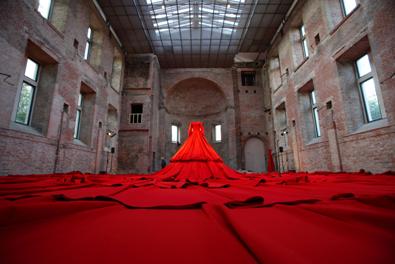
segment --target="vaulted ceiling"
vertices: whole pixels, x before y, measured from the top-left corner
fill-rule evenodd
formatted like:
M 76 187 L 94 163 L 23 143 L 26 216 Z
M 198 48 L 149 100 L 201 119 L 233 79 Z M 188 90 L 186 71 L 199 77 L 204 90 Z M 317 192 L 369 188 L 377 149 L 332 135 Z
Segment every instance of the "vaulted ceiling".
M 157 55 L 162 68 L 197 67 L 230 67 L 233 63 L 235 55 L 240 52 L 263 52 L 268 46 L 270 41 L 294 0 L 98 0 L 100 5 L 108 20 L 118 35 L 126 50 L 130 53 L 153 53 Z

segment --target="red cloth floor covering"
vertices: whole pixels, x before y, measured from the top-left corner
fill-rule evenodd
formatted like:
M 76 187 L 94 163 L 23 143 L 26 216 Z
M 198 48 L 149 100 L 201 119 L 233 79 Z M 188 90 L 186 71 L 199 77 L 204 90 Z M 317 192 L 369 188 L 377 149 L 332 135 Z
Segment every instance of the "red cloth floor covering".
M 192 123 L 190 131 L 190 136 L 165 169 L 151 175 L 96 175 L 73 172 L 65 174 L 0 177 L 0 263 L 331 263 L 395 263 L 395 176 L 390 174 L 373 175 L 361 173 L 287 173 L 279 177 L 276 173 L 264 174 L 245 174 L 237 172 L 226 166 L 205 139 L 201 123 Z

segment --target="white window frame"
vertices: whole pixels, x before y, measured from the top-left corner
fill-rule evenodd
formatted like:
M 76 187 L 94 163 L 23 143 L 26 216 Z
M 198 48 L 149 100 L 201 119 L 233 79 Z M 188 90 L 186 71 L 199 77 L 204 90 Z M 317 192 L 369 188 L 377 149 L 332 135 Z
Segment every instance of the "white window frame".
M 381 103 L 380 105 L 379 95 L 377 91 L 377 87 L 373 72 L 373 66 L 371 62 L 372 61 L 370 53 L 366 53 L 361 56 L 360 56 L 354 61 L 354 65 L 355 69 L 359 92 L 362 104 L 364 115 L 365 122 L 368 123 L 374 122 L 382 119 L 383 117 L 383 113 Z M 363 84 L 368 81 L 369 81 L 372 80 L 374 85 L 375 93 L 377 98 L 377 102 L 379 109 L 380 113 L 380 117 L 375 119 L 372 119 L 371 115 L 368 109 L 366 98 L 363 89 Z M 362 76 L 360 76 L 358 67 L 357 62 L 360 59 L 364 57 L 365 56 L 367 56 L 369 63 L 370 68 L 370 72 L 367 73 Z
M 345 17 L 352 13 L 356 8 L 357 8 L 358 4 L 357 0 L 340 0 L 341 4 L 342 12 Z M 353 1 L 351 9 L 348 10 L 348 4 L 344 3 L 347 1 L 349 2 Z
M 213 126 L 213 142 L 218 143 L 222 142 L 222 125 L 220 124 L 216 124 L 214 125 Z
M 52 15 L 53 3 L 55 1 L 51 0 L 46 0 L 50 3 L 45 7 L 44 6 L 43 0 L 39 0 L 37 10 L 43 18 L 48 19 L 46 20 L 50 19 L 51 15 Z M 41 9 L 44 8 L 45 8 L 45 10 Z M 46 13 L 43 13 L 44 12 Z
M 181 130 L 179 125 L 173 124 L 171 126 L 171 143 L 178 144 L 180 144 L 181 140 L 180 136 L 181 134 Z
M 80 93 L 78 97 L 76 114 L 75 127 L 73 137 L 76 139 L 80 139 L 81 121 L 82 114 L 83 108 L 83 103 L 84 97 L 82 93 Z
M 91 55 L 91 52 L 93 44 L 93 35 L 94 33 L 91 27 L 88 27 L 87 33 L 86 38 L 87 36 L 87 39 L 84 52 L 84 60 L 89 60 Z
M 314 90 L 313 90 L 309 93 L 311 108 L 313 121 L 314 127 L 314 134 L 316 138 L 321 137 L 320 122 L 319 120 L 318 107 L 316 99 L 316 95 Z
M 32 59 L 27 57 L 24 75 L 20 92 L 17 108 L 15 118 L 15 122 L 21 124 L 29 126 L 31 123 L 31 117 L 32 115 L 34 102 L 39 79 L 39 77 L 41 69 L 41 65 Z M 31 87 L 33 91 L 32 91 L 30 100 L 27 114 L 26 115 L 25 120 L 21 122 L 17 120 L 17 116 L 19 111 L 24 85 L 25 84 Z M 29 63 L 34 63 L 37 67 L 35 74 L 34 79 L 31 78 L 26 75 L 26 71 Z
M 309 58 L 309 52 L 307 39 L 306 34 L 305 27 L 303 23 L 299 28 L 300 41 L 302 49 L 303 57 L 305 59 Z

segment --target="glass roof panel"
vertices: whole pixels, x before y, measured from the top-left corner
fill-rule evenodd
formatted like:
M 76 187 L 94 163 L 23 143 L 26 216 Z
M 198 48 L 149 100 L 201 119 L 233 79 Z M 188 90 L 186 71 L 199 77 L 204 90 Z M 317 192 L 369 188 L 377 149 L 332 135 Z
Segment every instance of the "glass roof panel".
M 155 32 L 154 36 L 151 35 L 153 41 L 161 41 L 163 46 L 172 46 L 172 44 L 164 43 L 164 40 L 171 40 L 176 39 L 178 45 L 181 41 L 182 50 L 192 50 L 196 52 L 206 52 L 211 50 L 211 46 L 216 43 L 220 43 L 222 39 L 230 39 L 240 41 L 241 33 L 245 26 L 245 19 L 241 20 L 242 14 L 248 13 L 249 6 L 245 4 L 245 0 L 202 0 L 198 1 L 180 0 L 146 0 L 147 8 L 151 22 L 147 24 L 149 29 Z M 201 46 L 204 41 L 205 49 L 198 48 L 195 46 Z M 185 39 L 194 40 L 192 43 L 186 43 Z M 222 49 L 227 50 L 227 47 Z M 212 41 L 214 39 L 219 41 Z
M 137 53 L 151 52 L 158 55 L 162 67 L 186 67 L 203 66 L 217 67 L 231 65 L 232 59 L 237 52 L 263 52 L 266 48 L 282 19 L 294 0 L 132 0 L 119 0 L 115 1 L 103 0 L 97 0 L 102 7 L 109 21 L 116 31 L 128 52 Z

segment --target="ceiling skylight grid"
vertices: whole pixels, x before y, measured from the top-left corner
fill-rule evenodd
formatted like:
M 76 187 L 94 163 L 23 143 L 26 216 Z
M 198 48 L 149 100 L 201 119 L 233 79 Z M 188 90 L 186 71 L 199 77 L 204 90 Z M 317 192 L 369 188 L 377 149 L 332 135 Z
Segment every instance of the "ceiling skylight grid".
M 132 53 L 141 53 L 152 52 L 157 55 L 162 67 L 220 67 L 232 65 L 234 56 L 239 52 L 259 52 L 265 49 L 285 14 L 291 5 L 293 0 L 116 0 L 98 0 L 109 20 L 116 30 L 128 51 Z
M 244 6 L 244 0 L 236 0 L 208 1 L 202 0 L 198 1 L 178 0 L 145 0 L 147 5 L 151 7 L 148 13 L 151 21 L 152 28 L 157 35 L 160 35 L 162 31 L 169 35 L 174 31 L 189 31 L 199 29 L 210 31 L 213 30 L 221 34 L 230 34 L 239 27 L 241 14 L 239 16 L 240 11 Z
M 151 38 L 153 40 L 155 52 L 159 55 L 163 53 L 168 53 L 198 55 L 204 52 L 218 57 L 218 53 L 227 53 L 231 44 L 231 39 L 236 39 L 240 41 L 241 34 L 233 34 L 243 28 L 242 24 L 245 20 L 241 20 L 243 12 L 246 7 L 244 0 L 218 0 L 214 1 L 206 0 L 145 0 L 145 4 L 142 8 Z M 170 43 L 165 44 L 164 40 L 170 40 Z M 234 53 L 235 47 L 230 51 Z M 211 41 L 214 39 L 219 41 Z M 200 56 L 199 60 L 203 60 Z

